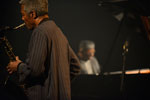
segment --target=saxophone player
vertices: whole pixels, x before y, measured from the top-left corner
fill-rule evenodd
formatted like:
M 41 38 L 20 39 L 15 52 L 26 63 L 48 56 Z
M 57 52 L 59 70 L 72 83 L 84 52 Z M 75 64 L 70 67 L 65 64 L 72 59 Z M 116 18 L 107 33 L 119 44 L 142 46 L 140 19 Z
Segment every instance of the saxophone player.
M 10 74 L 14 72 L 17 72 L 19 76 L 19 82 L 22 83 L 26 84 L 25 86 L 27 94 L 27 98 L 30 100 L 71 100 L 71 97 L 70 80 L 79 74 L 80 68 L 80 64 L 78 59 L 74 52 L 70 46 L 68 41 L 61 30 L 55 23 L 55 22 L 50 19 L 48 13 L 48 0 L 21 0 L 20 2 L 21 8 L 22 20 L 24 21 L 27 28 L 33 31 L 31 37 L 29 45 L 29 51 L 25 62 L 23 62 L 18 58 L 20 57 L 16 57 L 16 61 L 13 61 L 8 64 L 7 69 Z

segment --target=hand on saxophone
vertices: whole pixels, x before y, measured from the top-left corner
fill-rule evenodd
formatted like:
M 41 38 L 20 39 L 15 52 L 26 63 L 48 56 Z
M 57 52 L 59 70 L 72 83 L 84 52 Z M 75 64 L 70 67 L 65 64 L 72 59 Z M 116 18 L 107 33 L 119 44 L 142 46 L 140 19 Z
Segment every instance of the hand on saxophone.
M 9 73 L 10 74 L 11 74 L 16 71 L 17 71 L 18 64 L 22 62 L 19 58 L 20 57 L 16 56 L 16 61 L 10 61 L 8 65 L 7 66 L 7 70 Z

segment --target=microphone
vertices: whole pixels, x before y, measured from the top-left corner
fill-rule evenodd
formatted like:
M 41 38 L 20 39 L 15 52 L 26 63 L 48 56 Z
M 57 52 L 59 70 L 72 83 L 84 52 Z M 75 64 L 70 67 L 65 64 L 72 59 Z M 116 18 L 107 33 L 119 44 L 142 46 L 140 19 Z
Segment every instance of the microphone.
M 123 46 L 124 53 L 127 53 L 128 51 L 129 42 L 130 41 L 126 40 Z
M 8 30 L 12 30 L 12 28 L 8 26 L 4 26 L 6 27 L 0 29 L 0 32 L 3 32 Z
M 13 28 L 9 26 L 5 26 L 5 27 L 0 29 L 0 32 L 10 31 L 11 30 L 15 30 L 20 28 L 26 25 L 24 24 L 26 23 L 23 23 Z

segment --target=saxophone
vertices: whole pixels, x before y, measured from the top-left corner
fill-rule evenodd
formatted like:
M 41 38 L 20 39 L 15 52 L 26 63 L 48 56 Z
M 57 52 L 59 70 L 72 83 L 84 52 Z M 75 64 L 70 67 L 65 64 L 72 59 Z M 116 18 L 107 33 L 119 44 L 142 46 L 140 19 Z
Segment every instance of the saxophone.
M 16 57 L 12 50 L 12 47 L 9 42 L 6 36 L 5 36 L 1 38 L 2 43 L 3 41 L 5 51 L 8 56 L 10 61 L 15 61 L 16 59 Z M 8 80 L 10 76 L 9 74 L 6 78 L 4 85 L 6 85 Z
M 18 73 L 14 72 L 10 75 L 8 74 L 5 79 L 4 82 L 4 87 L 8 89 L 8 87 L 10 91 L 16 91 L 17 89 L 17 92 L 11 94 L 14 96 L 16 95 L 17 98 L 18 94 L 22 96 L 20 97 L 27 98 L 27 92 L 25 88 L 25 84 L 21 84 L 20 86 L 19 81 L 17 75 L 17 74 Z M 14 53 L 11 45 L 6 36 L 3 34 L 3 36 L 0 36 L 0 47 L 1 45 L 2 44 L 4 48 L 6 53 L 8 56 L 10 61 L 16 61 L 16 57 Z M 24 26 L 26 24 L 24 23 L 20 25 L 12 29 L 14 30 Z M 9 81 L 10 79 L 14 79 L 12 80 L 10 81 L 14 83 L 8 83 L 8 79 Z M 10 84 L 14 84 L 12 85 L 10 87 Z M 15 81 L 14 77 L 15 78 L 17 79 Z
M 8 40 L 6 36 L 5 35 L 1 37 L 0 38 L 0 44 L 2 44 L 3 43 L 5 51 L 8 56 L 10 61 L 16 61 L 16 57 L 14 53 L 13 52 L 12 47 Z M 20 24 L 20 25 L 13 28 L 11 29 L 15 30 L 19 28 L 24 26 L 26 24 L 24 23 L 22 24 Z M 6 85 L 8 80 L 10 76 L 11 75 L 8 75 L 5 80 L 4 85 Z

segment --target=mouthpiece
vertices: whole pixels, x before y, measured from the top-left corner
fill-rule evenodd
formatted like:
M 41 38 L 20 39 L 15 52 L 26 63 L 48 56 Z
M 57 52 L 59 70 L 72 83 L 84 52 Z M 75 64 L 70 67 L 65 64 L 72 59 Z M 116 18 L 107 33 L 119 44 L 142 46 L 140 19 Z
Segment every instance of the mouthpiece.
M 14 30 L 22 27 L 25 26 L 25 23 L 23 23 L 13 28 Z

